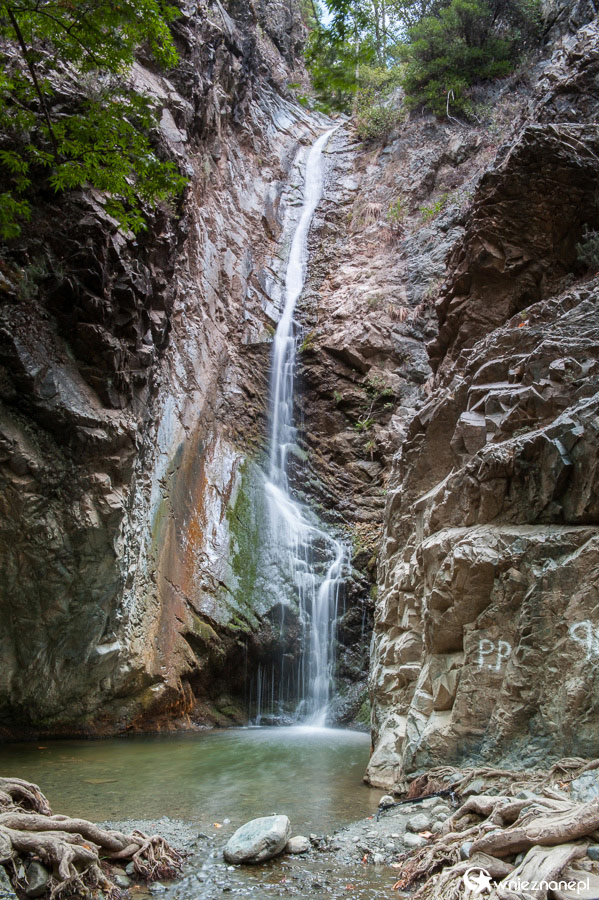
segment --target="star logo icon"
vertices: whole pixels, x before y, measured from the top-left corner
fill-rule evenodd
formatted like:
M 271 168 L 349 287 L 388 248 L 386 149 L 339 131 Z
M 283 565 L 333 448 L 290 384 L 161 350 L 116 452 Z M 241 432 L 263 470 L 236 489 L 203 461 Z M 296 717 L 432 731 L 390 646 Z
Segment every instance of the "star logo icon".
M 486 893 L 490 893 L 491 889 L 491 877 L 486 869 L 479 867 L 471 867 L 463 874 L 463 881 L 466 888 L 476 896 Z

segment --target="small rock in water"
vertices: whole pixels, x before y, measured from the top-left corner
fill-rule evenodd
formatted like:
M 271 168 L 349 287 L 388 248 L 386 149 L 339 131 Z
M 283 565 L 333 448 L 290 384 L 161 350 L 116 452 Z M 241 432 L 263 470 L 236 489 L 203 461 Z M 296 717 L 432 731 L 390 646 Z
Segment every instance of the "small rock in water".
M 599 861 L 599 845 L 590 845 L 587 850 L 587 854 L 591 860 Z
M 157 882 L 151 885 L 150 885 L 148 889 L 151 894 L 160 894 L 166 892 L 166 887 L 159 882 Z
M 378 807 L 384 807 L 394 805 L 395 801 L 391 795 L 383 795 L 379 801 Z
M 299 854 L 307 852 L 311 849 L 311 845 L 309 839 L 302 835 L 296 835 L 298 836 L 291 837 L 285 846 L 284 852 L 291 854 Z
M 230 818 L 224 818 L 223 821 L 223 825 L 227 825 L 230 824 L 231 821 Z
M 134 864 L 133 862 L 129 862 L 126 866 L 125 869 L 125 873 L 130 876 L 134 875 L 135 871 Z
M 284 815 L 273 815 L 252 820 L 242 826 L 232 835 L 224 849 L 223 854 L 226 861 L 233 864 L 258 863 L 272 858 L 280 854 L 284 849 L 290 837 L 291 827 L 288 817 Z
M 410 849 L 416 849 L 424 846 L 428 843 L 426 839 L 417 834 L 411 833 L 406 833 L 403 838 L 404 845 Z
M 427 830 L 430 828 L 431 821 L 427 815 L 421 813 L 412 817 L 407 821 L 406 826 L 407 830 L 415 833 Z
M 49 873 L 41 863 L 34 861 L 28 865 L 26 872 L 26 880 L 27 886 L 25 890 L 27 897 L 34 898 L 38 897 L 45 893 L 47 889 L 49 878 Z
M 384 863 L 384 855 L 381 853 L 375 852 L 373 855 L 372 860 L 375 865 L 379 865 Z
M 114 881 L 117 887 L 125 889 L 129 888 L 132 884 L 132 880 L 126 875 L 119 874 L 114 877 Z

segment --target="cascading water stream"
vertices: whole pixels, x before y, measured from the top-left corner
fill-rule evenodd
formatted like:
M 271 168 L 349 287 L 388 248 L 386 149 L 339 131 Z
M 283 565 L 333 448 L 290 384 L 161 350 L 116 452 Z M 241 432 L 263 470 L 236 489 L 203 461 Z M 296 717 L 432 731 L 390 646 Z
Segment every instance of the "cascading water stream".
M 346 547 L 320 526 L 310 511 L 291 495 L 288 474 L 288 455 L 296 449 L 297 434 L 293 417 L 294 385 L 297 333 L 293 318 L 296 303 L 303 289 L 307 262 L 307 238 L 312 219 L 322 193 L 323 183 L 323 150 L 333 129 L 318 138 L 309 152 L 306 165 L 303 204 L 299 220 L 293 236 L 286 271 L 284 305 L 274 338 L 269 407 L 270 443 L 269 468 L 266 488 L 272 540 L 282 567 L 295 590 L 302 629 L 302 648 L 297 683 L 299 699 L 297 715 L 309 724 L 325 725 L 334 661 L 335 625 L 340 587 L 347 558 Z

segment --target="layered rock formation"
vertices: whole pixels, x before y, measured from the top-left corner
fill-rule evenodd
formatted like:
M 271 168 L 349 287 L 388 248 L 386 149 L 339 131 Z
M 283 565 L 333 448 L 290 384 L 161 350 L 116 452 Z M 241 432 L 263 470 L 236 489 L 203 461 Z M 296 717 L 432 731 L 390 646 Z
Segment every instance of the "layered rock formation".
M 1 261 L 0 535 L 1 633 L 0 725 L 5 735 L 78 730 L 84 732 L 190 723 L 189 713 L 201 719 L 205 704 L 213 722 L 243 680 L 246 634 L 263 609 L 252 609 L 240 584 L 250 573 L 236 557 L 244 538 L 234 533 L 252 467 L 252 453 L 262 440 L 269 353 L 287 209 L 286 188 L 299 180 L 293 167 L 301 142 L 310 143 L 322 125 L 290 102 L 286 85 L 305 76 L 293 70 L 305 32 L 295 5 L 270 3 L 267 10 L 239 3 L 239 23 L 218 3 L 188 4 L 173 27 L 182 62 L 168 77 L 137 66 L 134 79 L 162 105 L 161 143 L 190 178 L 182 210 L 159 210 L 142 239 L 122 234 L 106 214 L 100 196 L 89 195 L 56 201 L 40 195 L 35 225 Z
M 339 721 L 367 715 L 364 686 L 371 618 L 375 612 L 371 688 L 375 750 L 367 775 L 373 784 L 398 788 L 406 775 L 440 761 L 486 760 L 531 763 L 560 755 L 597 753 L 593 679 L 599 650 L 594 579 L 596 566 L 596 397 L 599 362 L 593 251 L 579 248 L 598 227 L 599 38 L 590 1 L 552 3 L 549 37 L 560 46 L 533 68 L 476 94 L 481 123 L 471 126 L 411 116 L 384 147 L 360 146 L 346 122 L 333 135 L 324 197 L 310 239 L 311 265 L 298 313 L 302 328 L 297 419 L 303 421 L 294 485 L 353 546 L 354 558 L 338 632 Z M 293 103 L 287 86 L 306 77 L 297 61 L 304 29 L 293 3 L 188 3 L 174 27 L 182 62 L 169 77 L 138 65 L 133 76 L 162 106 L 160 149 L 176 160 L 191 179 L 180 209 L 159 209 L 143 238 L 121 233 L 95 193 L 61 199 L 40 195 L 35 226 L 0 259 L 0 649 L 0 734 L 11 737 L 36 733 L 95 733 L 242 721 L 258 676 L 299 653 L 298 620 L 280 600 L 270 563 L 261 473 L 269 360 L 287 246 L 300 198 L 303 152 L 325 123 Z M 381 532 L 378 593 L 372 587 Z
M 433 391 L 408 424 L 406 438 L 393 464 L 385 523 L 375 630 L 372 677 L 375 749 L 367 775 L 372 784 L 399 788 L 407 775 L 433 764 L 487 761 L 520 767 L 572 755 L 596 756 L 599 713 L 596 702 L 598 522 L 597 511 L 598 282 L 589 234 L 598 230 L 599 130 L 596 125 L 599 67 L 599 30 L 595 22 L 567 38 L 552 59 L 538 67 L 533 113 L 513 144 L 505 146 L 477 188 L 463 235 L 448 258 L 448 274 L 436 305 L 440 332 L 428 349 L 436 372 Z

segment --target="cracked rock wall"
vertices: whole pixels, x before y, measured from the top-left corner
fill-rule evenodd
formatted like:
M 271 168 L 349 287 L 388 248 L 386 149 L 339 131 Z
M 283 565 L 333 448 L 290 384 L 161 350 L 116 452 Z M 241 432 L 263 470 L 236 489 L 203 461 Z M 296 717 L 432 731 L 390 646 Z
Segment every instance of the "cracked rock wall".
M 240 715 L 229 699 L 243 674 L 243 646 L 257 614 L 238 599 L 236 574 L 228 564 L 231 512 L 263 437 L 270 336 L 278 292 L 288 204 L 286 186 L 297 177 L 295 158 L 323 126 L 290 101 L 286 84 L 306 78 L 298 57 L 306 32 L 294 3 L 232 4 L 186 3 L 173 28 L 182 61 L 168 77 L 137 64 L 133 77 L 162 105 L 161 145 L 190 178 L 180 210 L 159 209 L 140 239 L 119 232 L 96 194 L 40 200 L 34 225 L 0 260 L 0 653 L 0 732 L 9 738 L 36 733 L 99 733 L 233 720 Z
M 566 36 L 554 54 L 540 62 L 523 126 L 514 140 L 500 148 L 494 164 L 478 183 L 462 236 L 448 256 L 446 278 L 435 304 L 440 330 L 428 349 L 435 376 L 432 393 L 406 425 L 406 438 L 392 465 L 381 555 L 371 678 L 375 748 L 366 777 L 374 785 L 401 790 L 407 776 L 438 764 L 490 763 L 517 767 L 540 764 L 565 756 L 596 756 L 599 750 L 598 662 L 599 474 L 597 455 L 599 419 L 599 280 L 578 256 L 585 229 L 598 230 L 599 129 L 595 125 L 599 98 L 599 29 L 595 21 Z

